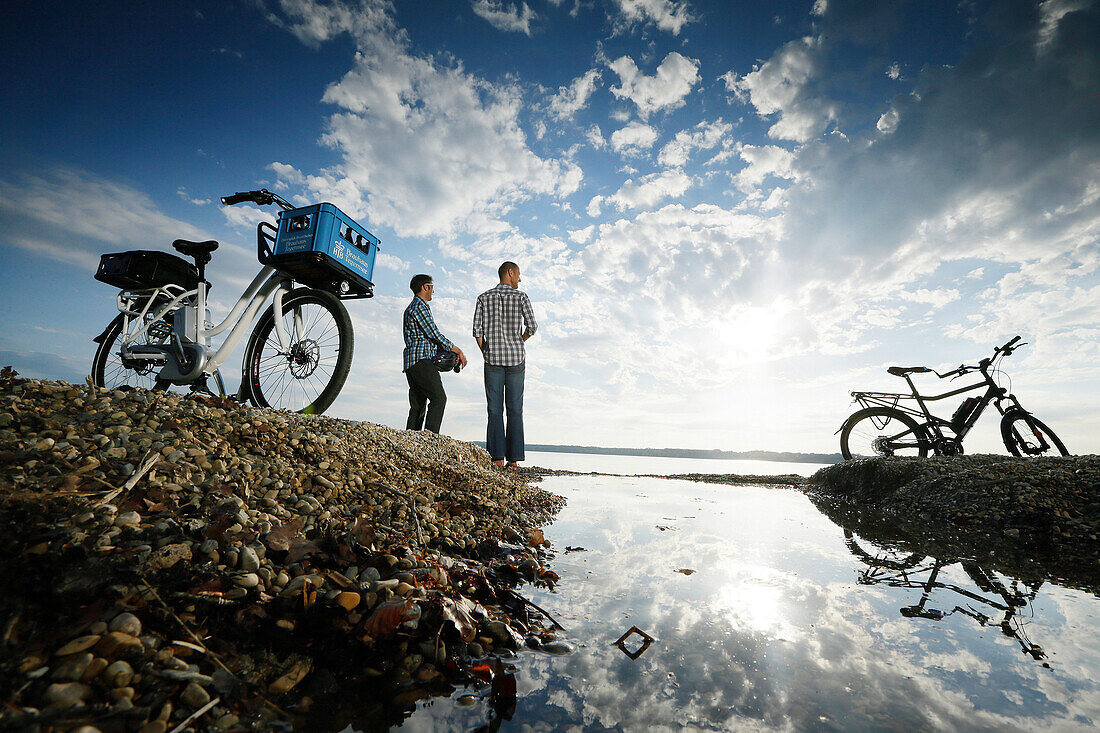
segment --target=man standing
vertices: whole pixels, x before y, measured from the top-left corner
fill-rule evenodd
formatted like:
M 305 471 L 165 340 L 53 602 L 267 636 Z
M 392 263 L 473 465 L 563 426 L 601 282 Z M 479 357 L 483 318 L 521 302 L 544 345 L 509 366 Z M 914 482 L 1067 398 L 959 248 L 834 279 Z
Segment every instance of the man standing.
M 408 381 L 410 409 L 406 429 L 419 430 L 423 428 L 435 433 L 439 432 L 447 399 L 439 371 L 432 361 L 439 345 L 454 352 L 458 356 L 459 364 L 464 367 L 468 363 L 464 353 L 438 330 L 428 305 L 433 296 L 434 284 L 431 277 L 425 274 L 418 274 L 411 279 L 410 287 L 415 296 L 405 310 L 403 317 L 403 334 L 405 346 L 403 353 L 403 370 Z
M 507 260 L 498 269 L 500 284 L 478 296 L 473 321 L 473 334 L 484 355 L 484 377 L 488 416 L 486 446 L 495 465 L 514 467 L 524 459 L 523 398 L 525 367 L 525 343 L 538 328 L 528 296 L 517 288 L 521 281 L 519 266 Z M 507 412 L 507 429 L 504 423 L 505 408 Z

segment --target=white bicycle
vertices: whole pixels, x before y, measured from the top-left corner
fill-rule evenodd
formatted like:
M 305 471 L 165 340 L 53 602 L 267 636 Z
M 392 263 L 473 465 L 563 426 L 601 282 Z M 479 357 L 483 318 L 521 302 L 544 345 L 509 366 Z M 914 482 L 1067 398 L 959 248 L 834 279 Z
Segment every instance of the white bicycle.
M 258 405 L 319 415 L 331 405 L 343 387 L 351 365 L 354 339 L 351 319 L 341 300 L 373 297 L 372 271 L 379 240 L 330 203 L 296 208 L 271 191 L 240 192 L 220 199 L 225 206 L 250 201 L 258 205 L 280 205 L 278 226 L 262 222 L 257 229 L 257 256 L 263 266 L 222 322 L 213 326 L 206 305 L 209 286 L 204 270 L 219 242 L 175 240 L 172 247 L 195 262 L 164 252 L 142 250 L 103 255 L 95 278 L 120 289 L 116 299 L 119 313 L 95 340 L 99 345 L 92 363 L 92 380 L 98 387 L 162 389 L 177 385 L 212 394 L 211 377 L 218 395 L 226 396 L 220 368 L 255 321 L 244 355 L 241 388 L 235 398 Z M 216 349 L 211 339 L 225 333 Z M 269 298 L 273 303 L 260 315 Z

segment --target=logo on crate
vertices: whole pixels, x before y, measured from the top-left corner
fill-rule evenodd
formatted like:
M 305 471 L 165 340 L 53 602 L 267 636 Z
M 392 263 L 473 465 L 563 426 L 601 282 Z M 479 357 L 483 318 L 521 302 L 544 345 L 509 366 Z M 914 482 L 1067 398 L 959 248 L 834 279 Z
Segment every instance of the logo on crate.
M 343 244 L 338 243 L 334 243 L 332 250 L 332 254 L 334 258 L 339 259 L 344 259 L 345 255 L 344 252 L 345 248 Z

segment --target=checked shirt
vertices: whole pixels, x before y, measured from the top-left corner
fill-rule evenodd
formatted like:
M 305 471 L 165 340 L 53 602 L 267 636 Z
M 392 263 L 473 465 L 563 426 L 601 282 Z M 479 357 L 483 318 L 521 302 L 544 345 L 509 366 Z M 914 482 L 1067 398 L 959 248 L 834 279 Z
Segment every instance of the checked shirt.
M 403 373 L 421 360 L 434 358 L 438 345 L 442 345 L 445 349 L 453 350 L 454 346 L 437 328 L 427 302 L 415 296 L 403 313 L 403 334 L 405 346 L 403 353 Z
M 525 356 L 523 336 L 535 334 L 537 327 L 531 304 L 527 294 L 501 282 L 495 287 L 481 294 L 477 300 L 473 321 L 473 337 L 485 339 L 484 353 L 487 364 L 498 366 L 515 366 L 524 362 Z

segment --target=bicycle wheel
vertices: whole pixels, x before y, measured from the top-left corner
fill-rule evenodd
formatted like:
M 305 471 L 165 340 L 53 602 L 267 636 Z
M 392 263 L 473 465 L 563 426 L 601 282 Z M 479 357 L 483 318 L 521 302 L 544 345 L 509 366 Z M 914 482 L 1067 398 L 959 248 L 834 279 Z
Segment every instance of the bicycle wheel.
M 929 445 L 922 429 L 912 417 L 898 410 L 885 407 L 871 407 L 853 413 L 842 428 L 840 441 L 842 455 L 847 460 L 860 457 L 881 456 L 927 456 Z
M 350 317 L 341 302 L 329 293 L 300 287 L 288 293 L 283 300 L 283 312 L 280 317 L 289 342 L 287 350 L 281 349 L 274 326 L 274 305 L 268 308 L 257 322 L 245 351 L 243 376 L 251 398 L 256 406 L 292 410 L 308 414 L 320 414 L 331 405 L 343 386 L 351 365 L 353 349 L 353 331 Z
M 1001 422 L 1001 435 L 1007 449 L 1013 456 L 1070 455 L 1063 443 L 1045 423 L 1019 410 L 1012 410 L 1005 414 Z
M 157 377 L 162 365 L 154 365 L 149 361 L 123 361 L 121 354 L 121 338 L 123 326 L 123 319 L 120 314 L 108 326 L 93 358 L 91 375 L 93 383 L 97 386 L 112 389 L 140 388 L 145 389 L 163 389 L 168 385 L 159 383 Z M 166 321 L 160 321 L 151 325 L 146 332 L 144 343 L 150 345 L 164 345 L 171 336 L 171 327 Z

